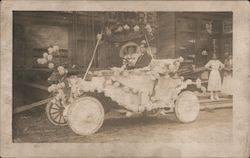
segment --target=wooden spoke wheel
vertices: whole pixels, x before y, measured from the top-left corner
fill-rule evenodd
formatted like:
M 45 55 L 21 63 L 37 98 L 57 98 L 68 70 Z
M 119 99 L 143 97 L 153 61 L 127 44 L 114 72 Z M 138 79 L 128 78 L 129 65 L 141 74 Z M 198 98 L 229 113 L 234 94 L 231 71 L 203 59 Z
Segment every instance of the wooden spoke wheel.
M 46 107 L 46 111 L 47 117 L 50 123 L 52 123 L 54 125 L 59 126 L 63 126 L 67 125 L 67 120 L 64 115 L 63 117 L 63 112 L 65 108 L 60 104 L 53 103 L 49 102 Z
M 82 97 L 75 101 L 69 108 L 67 116 L 68 120 L 68 122 L 71 128 L 76 134 L 83 135 L 89 135 L 94 133 L 102 126 L 104 119 L 104 110 L 102 104 L 96 99 L 92 97 Z
M 178 120 L 184 123 L 186 123 L 193 122 L 198 116 L 200 110 L 200 106 L 199 101 L 196 95 L 190 91 L 183 91 L 178 97 L 176 101 L 175 108 L 175 113 Z

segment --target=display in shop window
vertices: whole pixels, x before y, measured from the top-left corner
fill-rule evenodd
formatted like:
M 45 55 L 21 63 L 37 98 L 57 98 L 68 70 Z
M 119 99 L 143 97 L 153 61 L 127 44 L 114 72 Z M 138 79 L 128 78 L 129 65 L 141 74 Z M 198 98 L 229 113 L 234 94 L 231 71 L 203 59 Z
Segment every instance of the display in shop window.
M 223 33 L 228 34 L 232 33 L 232 21 L 226 20 L 224 21 L 223 22 Z

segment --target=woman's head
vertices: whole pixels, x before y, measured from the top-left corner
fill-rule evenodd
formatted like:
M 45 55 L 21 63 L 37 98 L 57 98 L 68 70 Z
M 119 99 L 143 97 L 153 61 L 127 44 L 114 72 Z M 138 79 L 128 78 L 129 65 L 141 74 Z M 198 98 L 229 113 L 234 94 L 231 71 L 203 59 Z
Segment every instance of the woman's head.
M 134 46 L 128 46 L 127 49 L 128 54 L 132 54 L 136 52 L 136 47 Z

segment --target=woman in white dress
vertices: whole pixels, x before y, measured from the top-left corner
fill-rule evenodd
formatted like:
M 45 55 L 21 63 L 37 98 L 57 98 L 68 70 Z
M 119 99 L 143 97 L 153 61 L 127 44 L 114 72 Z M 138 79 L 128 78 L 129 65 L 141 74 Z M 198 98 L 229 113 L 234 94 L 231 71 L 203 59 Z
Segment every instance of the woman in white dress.
M 232 83 L 233 81 L 232 76 L 233 64 L 232 55 L 230 55 L 225 59 L 224 66 L 225 64 L 224 70 L 223 77 L 224 75 L 222 86 L 222 92 L 229 95 L 233 95 L 233 88 Z
M 210 73 L 209 77 L 207 90 L 210 91 L 210 99 L 212 100 L 217 99 L 215 100 L 219 100 L 218 92 L 221 91 L 221 77 L 220 72 L 224 67 L 224 66 L 217 58 L 216 54 L 213 54 L 213 55 L 212 59 L 204 66 L 208 69 L 211 70 Z

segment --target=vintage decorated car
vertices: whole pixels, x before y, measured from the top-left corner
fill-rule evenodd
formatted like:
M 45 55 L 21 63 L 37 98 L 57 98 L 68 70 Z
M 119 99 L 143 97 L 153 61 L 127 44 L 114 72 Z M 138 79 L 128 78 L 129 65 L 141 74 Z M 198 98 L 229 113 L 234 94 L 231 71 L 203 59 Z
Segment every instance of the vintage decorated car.
M 135 114 L 144 114 L 149 116 L 162 115 L 169 111 L 174 111 L 178 120 L 184 123 L 194 122 L 199 113 L 200 107 L 198 97 L 192 92 L 187 90 L 188 85 L 195 85 L 203 91 L 205 91 L 205 88 L 201 86 L 200 80 L 194 81 L 190 80 L 186 80 L 181 76 L 176 75 L 183 58 L 182 57 L 175 59 L 153 59 L 149 66 L 143 68 L 128 70 L 121 68 L 115 67 L 108 70 L 90 71 L 86 74 L 86 78 L 79 76 L 72 76 L 63 78 L 56 84 L 49 87 L 49 91 L 54 93 L 53 98 L 47 105 L 46 110 L 49 121 L 53 124 L 60 126 L 69 125 L 76 134 L 83 135 L 88 135 L 97 132 L 104 122 L 105 115 L 111 108 L 129 117 Z

